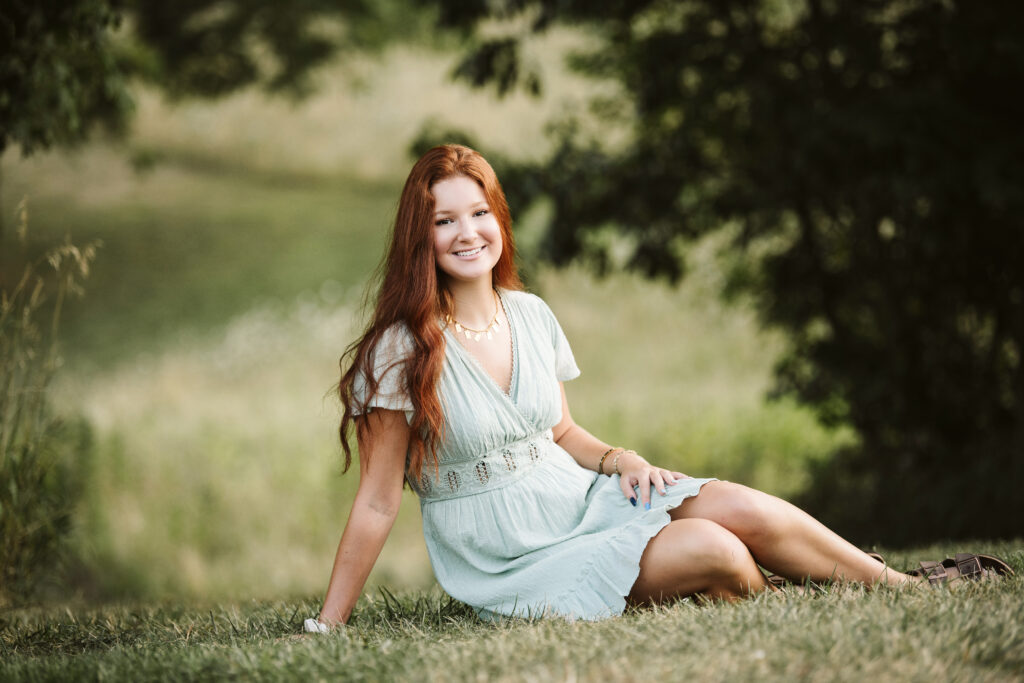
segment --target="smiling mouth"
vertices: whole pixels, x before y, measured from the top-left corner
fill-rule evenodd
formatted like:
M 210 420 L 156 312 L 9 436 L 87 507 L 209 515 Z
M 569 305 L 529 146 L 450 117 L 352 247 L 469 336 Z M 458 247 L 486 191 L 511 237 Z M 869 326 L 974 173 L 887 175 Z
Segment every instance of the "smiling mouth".
M 475 255 L 479 253 L 483 250 L 484 246 L 481 246 L 476 248 L 462 251 L 452 252 L 457 256 L 471 256 Z

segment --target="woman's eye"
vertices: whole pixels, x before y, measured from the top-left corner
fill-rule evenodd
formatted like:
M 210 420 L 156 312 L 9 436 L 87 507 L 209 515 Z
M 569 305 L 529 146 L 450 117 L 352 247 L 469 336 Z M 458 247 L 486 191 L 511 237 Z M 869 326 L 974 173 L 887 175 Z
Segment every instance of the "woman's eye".
M 453 220 L 449 218 L 443 218 L 435 221 L 435 226 L 440 226 L 450 224 Z
M 486 209 L 481 209 L 476 212 L 475 212 L 474 216 L 478 216 L 477 217 L 488 214 L 490 210 Z

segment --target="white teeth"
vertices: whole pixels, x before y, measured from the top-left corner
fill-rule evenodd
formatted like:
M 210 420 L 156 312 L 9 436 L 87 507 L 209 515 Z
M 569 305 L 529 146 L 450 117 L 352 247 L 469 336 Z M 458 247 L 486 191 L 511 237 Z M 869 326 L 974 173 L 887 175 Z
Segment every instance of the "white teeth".
M 482 246 L 474 249 L 463 251 L 453 252 L 458 256 L 469 256 L 474 255 L 482 251 L 483 247 Z

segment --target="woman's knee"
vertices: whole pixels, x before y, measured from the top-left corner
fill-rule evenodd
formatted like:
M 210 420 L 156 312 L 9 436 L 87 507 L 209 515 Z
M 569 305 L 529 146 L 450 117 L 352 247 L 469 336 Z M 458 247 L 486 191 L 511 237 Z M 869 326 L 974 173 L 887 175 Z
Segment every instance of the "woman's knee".
M 739 570 L 738 558 L 742 544 L 727 530 L 711 521 L 703 519 L 686 519 L 672 522 L 650 541 L 641 560 L 641 573 L 631 592 L 631 599 L 643 601 L 652 600 L 657 601 L 667 597 L 719 591 L 719 587 L 729 582 Z
M 710 482 L 693 502 L 687 513 L 712 521 L 730 531 L 746 544 L 769 540 L 779 532 L 779 515 L 773 512 L 777 501 L 773 496 L 742 485 L 729 482 Z
M 687 520 L 687 525 L 670 525 L 681 537 L 677 545 L 681 555 L 680 565 L 695 571 L 713 583 L 737 583 L 749 578 L 750 573 L 756 566 L 747 547 L 735 534 L 713 521 L 704 519 Z
M 649 544 L 641 560 L 641 573 L 630 594 L 630 599 L 637 601 L 656 601 L 669 597 L 700 593 L 713 597 L 730 599 L 741 596 L 764 583 L 764 579 L 744 543 L 730 531 L 710 520 L 695 518 L 674 521 L 662 530 Z
M 726 528 L 709 520 L 700 520 L 708 523 L 703 530 L 699 552 L 702 563 L 710 575 L 730 583 L 734 580 L 740 581 L 747 577 L 754 563 L 748 548 L 738 536 Z

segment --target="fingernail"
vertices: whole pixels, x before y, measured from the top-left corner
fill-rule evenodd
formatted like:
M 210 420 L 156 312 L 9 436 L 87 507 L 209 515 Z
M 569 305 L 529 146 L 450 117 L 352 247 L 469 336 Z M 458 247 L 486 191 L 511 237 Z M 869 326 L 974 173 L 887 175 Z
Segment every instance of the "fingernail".
M 629 501 L 635 508 L 636 504 L 636 498 L 634 497 L 630 497 Z
M 675 485 L 677 482 L 677 480 L 675 479 L 671 479 L 666 482 L 670 485 Z
M 664 496 L 665 494 L 666 496 L 666 491 L 663 489 L 659 491 L 660 495 Z
M 648 502 L 644 504 L 644 506 L 645 510 L 649 510 L 651 509 L 651 505 L 650 502 Z

